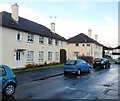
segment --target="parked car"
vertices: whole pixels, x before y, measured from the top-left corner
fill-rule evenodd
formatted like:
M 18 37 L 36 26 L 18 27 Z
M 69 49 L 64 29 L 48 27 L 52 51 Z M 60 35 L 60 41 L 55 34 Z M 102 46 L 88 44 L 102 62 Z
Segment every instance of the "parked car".
M 115 64 L 120 64 L 120 58 L 119 56 L 116 60 L 115 58 Z
M 77 59 L 79 60 L 68 60 L 65 62 L 64 69 L 64 74 L 67 74 L 68 72 L 73 73 L 77 73 L 78 76 L 79 74 L 80 76 L 81 72 L 85 72 L 86 71 L 90 73 L 92 68 L 92 66 L 90 64 L 83 60 L 81 59 Z
M 15 90 L 17 84 L 16 77 L 10 68 L 11 67 L 9 67 L 5 65 L 0 65 L 0 80 L 2 88 L 1 86 L 0 88 L 0 92 L 1 90 L 2 95 L 7 96 L 12 96 L 14 94 Z
M 96 67 L 105 68 L 110 68 L 110 63 L 108 59 L 104 58 L 95 58 L 93 62 L 93 68 L 98 68 Z

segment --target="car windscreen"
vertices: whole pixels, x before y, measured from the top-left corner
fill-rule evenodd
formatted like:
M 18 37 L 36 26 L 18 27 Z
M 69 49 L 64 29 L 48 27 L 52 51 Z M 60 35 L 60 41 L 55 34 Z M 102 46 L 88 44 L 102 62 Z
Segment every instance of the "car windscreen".
M 100 58 L 95 58 L 94 61 L 102 61 L 102 59 Z
M 74 65 L 78 62 L 75 60 L 67 60 L 65 64 L 66 65 Z

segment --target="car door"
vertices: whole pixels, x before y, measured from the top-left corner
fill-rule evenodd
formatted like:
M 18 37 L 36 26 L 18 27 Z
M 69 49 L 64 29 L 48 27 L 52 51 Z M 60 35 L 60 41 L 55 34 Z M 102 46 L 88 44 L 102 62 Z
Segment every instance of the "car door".
M 82 59 L 81 64 L 82 62 L 81 67 L 83 71 L 89 70 L 88 69 L 87 63 L 83 60 Z
M 5 67 L 3 65 L 1 69 L 2 69 L 2 87 L 4 87 L 4 83 L 5 84 L 7 80 Z

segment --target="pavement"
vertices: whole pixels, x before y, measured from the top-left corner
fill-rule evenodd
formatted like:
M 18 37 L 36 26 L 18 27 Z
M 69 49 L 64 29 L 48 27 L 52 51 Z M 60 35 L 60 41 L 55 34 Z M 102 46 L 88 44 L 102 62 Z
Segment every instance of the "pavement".
M 24 72 L 19 72 L 15 74 L 17 78 L 18 84 L 19 85 L 25 83 L 32 82 L 37 80 L 41 80 L 46 78 L 53 77 L 58 75 L 62 75 L 63 73 L 63 67 L 58 67 L 54 68 L 50 68 L 48 69 L 39 70 Z M 102 98 L 107 99 L 119 99 L 120 97 L 120 92 L 119 94 L 120 88 L 120 84 L 119 86 L 120 82 L 120 78 L 118 78 L 118 81 L 116 81 L 113 83 L 109 85 L 105 85 L 106 87 L 105 91 L 99 95 L 98 99 L 104 99 Z

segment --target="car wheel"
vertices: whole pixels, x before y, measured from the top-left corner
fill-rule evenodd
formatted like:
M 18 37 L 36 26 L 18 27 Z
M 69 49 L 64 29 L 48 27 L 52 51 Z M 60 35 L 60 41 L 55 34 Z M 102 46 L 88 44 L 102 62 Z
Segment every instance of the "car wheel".
M 88 73 L 91 73 L 92 68 L 90 66 L 88 69 Z
M 8 96 L 12 96 L 13 95 L 15 91 L 15 87 L 14 84 L 7 84 L 4 89 L 3 91 L 3 95 Z
M 106 65 L 103 65 L 103 69 L 107 68 L 106 67 Z
M 81 70 L 79 69 L 78 68 L 77 75 L 80 75 L 81 74 Z

